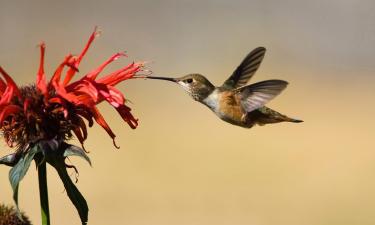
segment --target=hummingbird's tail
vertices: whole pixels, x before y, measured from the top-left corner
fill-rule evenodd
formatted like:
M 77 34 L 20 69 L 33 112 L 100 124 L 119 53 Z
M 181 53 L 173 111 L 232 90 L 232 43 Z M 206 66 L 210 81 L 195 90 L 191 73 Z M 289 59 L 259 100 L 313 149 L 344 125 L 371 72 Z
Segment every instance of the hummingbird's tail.
M 263 125 L 272 123 L 287 122 L 299 123 L 303 122 L 302 120 L 291 118 L 276 111 L 264 106 L 252 112 L 250 112 L 250 117 L 254 117 L 251 119 L 256 122 L 259 125 Z

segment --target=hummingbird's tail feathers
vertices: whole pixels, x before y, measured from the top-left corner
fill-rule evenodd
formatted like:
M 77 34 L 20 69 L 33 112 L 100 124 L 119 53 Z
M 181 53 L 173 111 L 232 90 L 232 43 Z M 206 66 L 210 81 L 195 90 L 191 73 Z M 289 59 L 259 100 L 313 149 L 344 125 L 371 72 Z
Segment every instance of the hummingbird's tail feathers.
M 236 91 L 240 92 L 240 100 L 242 106 L 246 112 L 251 112 L 263 106 L 283 91 L 287 86 L 288 82 L 281 80 L 266 80 L 236 89 Z
M 284 122 L 288 122 L 299 123 L 303 122 L 302 120 L 291 118 L 278 112 L 274 110 L 264 106 L 255 111 L 248 113 L 248 119 L 255 122 L 257 124 L 262 126 L 262 125 L 274 123 Z
M 297 119 L 289 118 L 288 122 L 299 123 L 300 123 L 305 121 Z

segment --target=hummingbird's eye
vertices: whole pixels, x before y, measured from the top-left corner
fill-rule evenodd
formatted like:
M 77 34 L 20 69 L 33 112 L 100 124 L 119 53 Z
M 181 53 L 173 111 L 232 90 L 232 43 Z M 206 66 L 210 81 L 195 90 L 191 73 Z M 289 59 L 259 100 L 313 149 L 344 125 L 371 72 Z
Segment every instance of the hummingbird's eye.
M 192 83 L 193 81 L 194 80 L 190 78 L 185 80 L 187 84 L 188 83 Z

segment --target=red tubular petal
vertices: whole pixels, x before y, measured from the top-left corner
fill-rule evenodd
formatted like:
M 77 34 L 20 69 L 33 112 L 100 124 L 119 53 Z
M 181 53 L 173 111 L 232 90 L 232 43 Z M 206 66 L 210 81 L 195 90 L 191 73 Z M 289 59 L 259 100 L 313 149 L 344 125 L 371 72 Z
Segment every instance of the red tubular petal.
M 29 121 L 31 114 L 32 113 L 28 112 L 28 108 L 31 102 L 32 101 L 28 98 L 27 97 L 24 101 L 23 111 L 25 116 L 26 114 L 27 121 Z
M 20 93 L 17 85 L 10 76 L 6 73 L 4 69 L 0 66 L 0 72 L 3 76 L 5 79 L 7 83 L 7 87 L 12 86 L 10 87 L 14 88 L 14 91 L 17 96 L 20 96 Z
M 1 96 L 4 92 L 7 86 L 5 82 L 4 82 L 2 78 L 0 78 L 0 94 Z
M 80 65 L 79 64 L 84 56 L 88 50 L 92 42 L 94 41 L 95 37 L 99 35 L 99 30 L 98 32 L 97 27 L 95 27 L 93 32 L 90 37 L 87 43 L 81 53 L 78 57 L 78 59 L 76 63 L 76 65 Z
M 6 86 L 7 86 L 2 96 L 1 95 L 0 105 L 7 104 L 9 104 L 13 96 L 17 96 L 20 100 L 21 98 L 20 92 L 18 87 L 11 77 L 5 72 L 1 66 L 0 67 L 0 72 L 3 76 L 5 79 L 7 83 Z
M 99 74 L 101 72 L 102 72 L 105 67 L 109 64 L 115 60 L 116 60 L 120 57 L 125 56 L 127 55 L 124 53 L 118 53 L 116 54 L 111 56 L 110 58 L 97 68 L 93 70 L 84 76 L 84 77 L 77 81 L 67 86 L 66 89 L 69 91 L 75 90 L 77 86 L 80 85 L 83 80 L 95 80 Z
M 95 83 L 93 80 L 92 83 L 98 91 L 100 95 L 100 99 L 106 100 L 109 103 L 116 109 L 124 121 L 128 123 L 130 127 L 134 129 L 137 127 L 138 123 L 137 118 L 136 120 L 130 112 L 132 110 L 128 107 L 124 105 L 125 100 L 121 92 L 115 88 L 113 87 L 102 84 Z
M 71 102 L 76 105 L 80 105 L 89 106 L 94 105 L 96 104 L 92 98 L 92 97 L 88 95 L 85 93 L 81 93 L 77 92 L 75 96 L 75 102 Z
M 105 84 L 107 85 L 114 86 L 121 82 L 134 76 L 138 72 L 139 72 L 143 64 L 139 63 L 132 63 L 125 67 L 110 74 L 105 76 L 97 81 L 99 83 Z
M 70 66 L 69 62 L 72 57 L 72 55 L 67 55 L 64 60 L 59 66 L 56 70 L 49 84 L 50 85 L 54 88 L 58 95 L 59 95 L 68 101 L 74 104 L 79 104 L 79 102 L 76 95 L 67 92 L 64 86 L 60 84 L 60 82 L 61 74 L 65 66 L 69 66 L 71 69 L 71 64 Z
M 84 138 L 82 135 L 81 131 L 79 127 L 77 127 L 73 129 L 73 131 L 75 135 L 78 139 L 81 144 L 82 146 L 83 144 L 85 139 Z
M 83 145 L 84 141 L 86 140 L 88 135 L 87 133 L 87 129 L 85 124 L 83 120 L 83 119 L 78 116 L 74 118 L 75 122 L 76 125 L 77 123 L 77 127 L 74 128 L 73 131 L 77 137 L 83 147 Z
M 6 89 L 4 93 L 1 97 L 0 104 L 0 108 L 6 106 L 4 105 L 8 105 L 13 97 L 13 91 L 12 91 L 7 88 Z
M 89 78 L 87 79 L 95 80 L 100 72 L 109 64 L 114 61 L 118 59 L 119 57 L 126 56 L 126 54 L 124 53 L 118 53 L 112 56 L 106 61 L 96 69 L 88 73 L 84 78 Z
M 29 98 L 26 98 L 24 102 L 23 110 L 25 115 L 26 115 L 27 111 L 31 101 Z
M 116 109 L 125 122 L 127 122 L 129 126 L 133 129 L 135 129 L 138 125 L 138 120 L 134 118 L 134 116 L 130 113 L 131 109 L 125 105 L 121 105 L 118 107 L 116 107 Z
M 59 97 L 53 97 L 55 98 L 50 98 L 49 101 L 51 103 L 55 103 L 65 106 L 65 104 L 64 100 Z
M 124 98 L 121 96 L 120 99 L 116 98 L 113 98 L 110 93 L 109 86 L 101 84 L 96 84 L 96 86 L 100 94 L 100 100 L 105 100 L 111 104 L 112 106 L 116 107 L 124 102 Z M 121 93 L 119 94 L 122 95 Z
M 77 118 L 76 120 L 78 125 L 81 130 L 83 135 L 83 139 L 86 140 L 88 136 L 87 128 L 86 125 L 81 117 L 77 116 L 76 118 Z
M 99 89 L 100 88 L 99 92 L 105 100 L 113 106 L 114 106 L 117 111 L 125 122 L 127 122 L 129 126 L 133 129 L 135 129 L 138 125 L 138 120 L 134 118 L 134 116 L 130 113 L 131 109 L 125 105 L 124 104 L 125 100 L 122 93 L 120 91 L 113 87 L 104 85 L 98 85 Z
M 77 94 L 79 93 L 83 93 L 90 96 L 94 101 L 95 102 L 97 102 L 99 97 L 98 89 L 95 86 L 94 82 L 91 81 L 87 79 L 85 79 L 79 81 L 77 86 L 73 89 L 75 90 L 67 90 L 73 92 Z
M 77 69 L 81 61 L 85 55 L 95 38 L 99 33 L 97 30 L 97 27 L 95 27 L 95 29 L 93 33 L 91 35 L 87 43 L 81 53 L 75 61 L 74 63 L 74 67 Z M 63 82 L 63 84 L 64 86 L 68 84 L 71 80 L 76 72 L 76 70 L 72 68 L 70 68 L 67 72 L 66 76 Z
M 55 97 L 48 100 L 50 101 L 47 102 L 52 103 L 53 103 L 61 105 L 64 116 L 64 118 L 67 118 L 68 117 L 68 113 L 67 106 L 65 100 L 59 97 Z
M 69 61 L 73 56 L 70 54 L 66 56 L 63 62 L 59 65 L 51 79 L 49 85 L 58 86 L 59 86 L 61 77 L 61 74 L 65 66 L 67 66 Z
M 121 105 L 125 103 L 125 99 L 123 95 L 120 91 L 115 88 L 111 86 L 108 86 L 109 93 L 110 97 L 112 100 L 112 101 L 116 103 L 116 105 L 111 104 L 115 107 L 118 107 L 116 106 Z
M 17 113 L 23 110 L 18 106 L 14 105 L 9 105 L 5 106 L 1 111 L 0 116 L 0 124 L 2 124 L 7 117 L 12 114 L 13 114 Z
M 116 89 L 116 88 L 103 84 L 97 83 L 94 81 L 88 81 L 90 84 L 91 89 L 94 89 L 96 90 L 90 90 L 92 91 L 86 90 L 88 88 L 80 89 L 78 91 L 89 94 L 90 92 L 97 93 L 98 94 L 97 99 L 93 99 L 95 103 L 96 104 L 100 103 L 103 100 L 105 100 L 111 104 L 112 106 L 117 107 L 122 104 L 124 104 L 125 100 L 121 92 Z
M 76 95 L 72 93 L 66 93 L 65 89 L 61 87 L 57 90 L 58 95 L 59 95 L 64 99 L 69 102 L 75 105 L 79 105 L 81 104 L 85 105 L 92 102 L 93 101 L 89 98 L 81 98 L 83 97 L 81 96 L 86 97 L 86 95 Z
M 113 140 L 116 136 L 111 129 L 99 111 L 96 106 L 92 106 L 94 107 L 90 107 L 91 111 L 96 122 L 106 130 L 106 131 Z
M 86 119 L 88 122 L 89 127 L 92 127 L 94 123 L 92 117 L 93 119 L 93 115 L 89 112 L 91 111 L 86 110 L 81 108 L 82 109 L 77 109 L 76 114 L 77 114 L 82 117 Z
M 36 81 L 37 87 L 40 91 L 41 91 L 43 95 L 47 97 L 48 93 L 47 88 L 46 78 L 44 70 L 44 63 L 45 49 L 45 45 L 46 44 L 42 43 L 40 45 L 40 64 L 38 73 L 37 78 L 37 83 Z

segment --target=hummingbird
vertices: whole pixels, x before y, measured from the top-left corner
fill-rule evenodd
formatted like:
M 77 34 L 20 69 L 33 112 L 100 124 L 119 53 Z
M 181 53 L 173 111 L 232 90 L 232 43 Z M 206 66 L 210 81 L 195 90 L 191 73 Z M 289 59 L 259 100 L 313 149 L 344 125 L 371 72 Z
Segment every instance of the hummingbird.
M 258 47 L 249 53 L 226 81 L 220 86 L 215 86 L 203 75 L 196 73 L 189 74 L 179 78 L 175 78 L 152 76 L 144 76 L 148 79 L 156 79 L 170 81 L 178 84 L 195 100 L 205 105 L 210 109 L 221 119 L 231 124 L 246 128 L 250 128 L 256 125 L 262 125 L 283 122 L 288 122 L 299 123 L 304 121 L 291 118 L 265 106 L 264 105 L 281 93 L 288 85 L 287 81 L 275 79 L 268 80 L 246 85 L 258 69 L 264 57 L 266 50 L 264 47 Z

